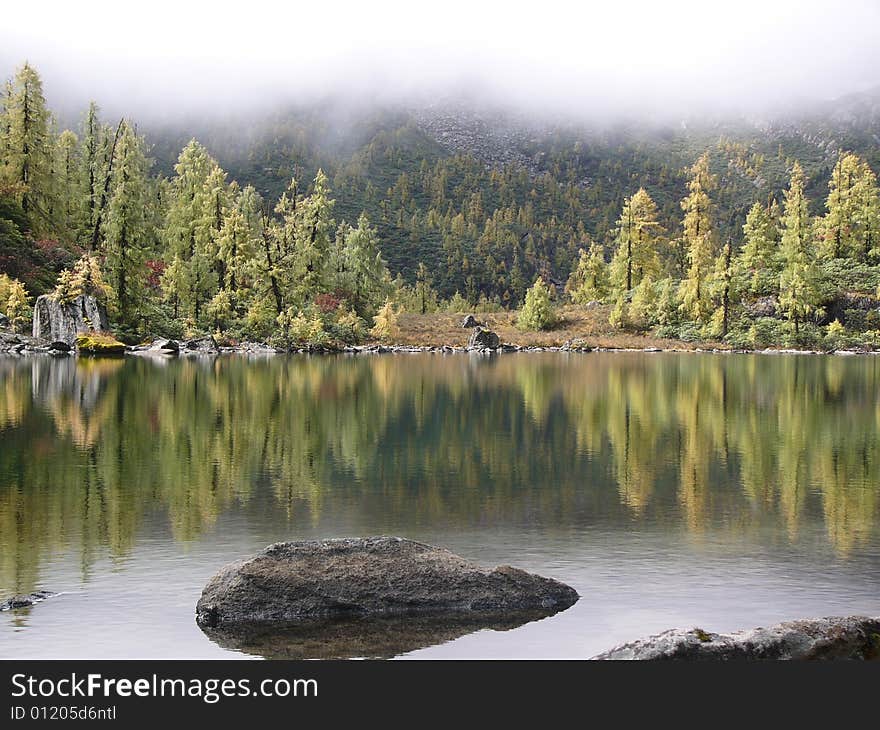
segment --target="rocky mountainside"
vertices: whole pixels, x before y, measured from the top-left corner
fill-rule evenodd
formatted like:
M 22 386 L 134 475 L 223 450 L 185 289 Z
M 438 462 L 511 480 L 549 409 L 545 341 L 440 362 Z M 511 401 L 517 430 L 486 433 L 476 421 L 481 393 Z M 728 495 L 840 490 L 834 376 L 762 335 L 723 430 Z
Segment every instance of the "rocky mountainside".
M 320 167 L 331 178 L 336 220 L 355 221 L 363 210 L 379 228 L 383 253 L 393 273 L 414 282 L 419 262 L 438 273 L 433 282 L 441 295 L 484 293 L 503 301 L 522 299 L 524 283 L 538 275 L 564 282 L 586 235 L 610 247 L 623 199 L 644 186 L 658 206 L 662 223 L 672 237 L 679 231 L 689 166 L 707 150 L 720 188 L 713 194 L 713 217 L 721 240 L 728 237 L 738 246 L 746 213 L 754 202 L 782 197 L 794 160 L 801 162 L 807 174 L 806 189 L 814 215 L 822 211 L 832 168 L 840 150 L 854 151 L 880 172 L 880 89 L 788 113 L 745 117 L 720 116 L 657 121 L 634 118 L 612 122 L 549 119 L 486 103 L 440 100 L 418 105 L 354 107 L 337 100 L 285 109 L 248 119 L 197 120 L 171 127 L 145 127 L 159 170 L 171 175 L 178 150 L 193 136 L 203 142 L 232 178 L 255 187 L 268 203 L 275 202 L 294 176 L 301 182 L 311 180 Z

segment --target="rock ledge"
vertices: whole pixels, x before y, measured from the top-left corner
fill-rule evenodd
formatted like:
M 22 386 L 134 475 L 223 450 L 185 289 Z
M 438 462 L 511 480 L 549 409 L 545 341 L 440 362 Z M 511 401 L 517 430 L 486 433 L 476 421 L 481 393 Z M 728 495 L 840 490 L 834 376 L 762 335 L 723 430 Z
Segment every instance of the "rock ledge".
M 592 658 L 602 660 L 771 660 L 810 659 L 869 659 L 880 660 L 880 617 L 849 616 L 800 620 L 788 622 L 767 628 L 759 628 L 727 634 L 710 633 L 698 628 L 689 630 L 675 629 L 619 646 Z

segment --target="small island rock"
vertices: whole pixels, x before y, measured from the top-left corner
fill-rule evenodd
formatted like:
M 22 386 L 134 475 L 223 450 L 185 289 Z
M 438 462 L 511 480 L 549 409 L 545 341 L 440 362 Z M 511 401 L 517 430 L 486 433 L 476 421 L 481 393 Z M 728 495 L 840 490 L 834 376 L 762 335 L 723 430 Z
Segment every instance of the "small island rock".
M 500 614 L 540 609 L 550 614 L 569 607 L 579 599 L 576 591 L 563 583 L 507 566 L 487 569 L 440 548 L 396 537 L 376 537 L 279 543 L 270 546 L 253 558 L 224 566 L 206 585 L 196 607 L 197 622 L 204 627 L 215 627 L 246 622 L 292 621 L 374 615 L 431 614 Z

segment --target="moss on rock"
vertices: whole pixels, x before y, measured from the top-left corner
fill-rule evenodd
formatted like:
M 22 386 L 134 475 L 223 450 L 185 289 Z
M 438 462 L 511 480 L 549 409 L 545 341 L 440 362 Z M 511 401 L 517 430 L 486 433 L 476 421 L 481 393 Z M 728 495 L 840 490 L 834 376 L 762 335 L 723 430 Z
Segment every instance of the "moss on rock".
M 116 355 L 125 353 L 125 344 L 117 340 L 110 334 L 95 332 L 88 332 L 90 333 L 78 334 L 76 338 L 76 346 L 78 351 L 82 354 L 105 355 Z

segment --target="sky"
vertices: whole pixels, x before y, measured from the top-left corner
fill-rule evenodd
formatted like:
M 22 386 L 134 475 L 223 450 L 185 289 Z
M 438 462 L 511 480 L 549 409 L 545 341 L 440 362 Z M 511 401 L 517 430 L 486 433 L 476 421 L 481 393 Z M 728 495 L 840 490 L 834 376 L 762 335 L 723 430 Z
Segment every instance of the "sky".
M 182 110 L 204 112 L 254 108 L 329 94 L 388 100 L 469 94 L 530 109 L 591 115 L 669 111 L 675 113 L 718 108 L 744 112 L 833 97 L 880 86 L 880 0 L 741 0 L 720 3 L 709 0 L 606 0 L 602 2 L 444 0 L 433 3 L 400 0 L 283 2 L 264 0 L 201 3 L 166 0 L 138 3 L 103 0 L 6 4 L 0 12 L 0 71 L 5 78 L 26 58 L 41 72 L 51 106 L 80 106 L 93 97 L 107 110 L 146 115 Z

